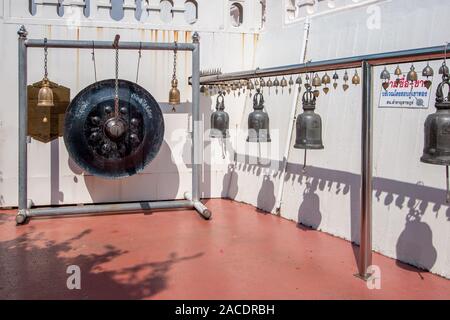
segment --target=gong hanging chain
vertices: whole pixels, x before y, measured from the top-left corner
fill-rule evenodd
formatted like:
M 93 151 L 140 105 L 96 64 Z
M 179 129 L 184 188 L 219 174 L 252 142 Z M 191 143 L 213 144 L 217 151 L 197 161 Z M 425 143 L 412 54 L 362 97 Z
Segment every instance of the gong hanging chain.
M 97 82 L 97 73 L 96 66 L 95 49 L 95 45 L 93 40 L 92 43 L 92 59 L 93 63 L 94 71 L 95 82 Z
M 139 75 L 140 65 L 142 54 L 142 42 L 140 42 L 140 45 L 138 55 L 137 73 L 136 76 L 136 83 L 138 83 Z
M 115 116 L 118 117 L 119 111 L 119 67 L 119 50 L 118 46 L 116 46 L 115 63 L 115 106 Z
M 45 38 L 44 41 L 44 79 L 48 80 L 48 51 L 47 42 L 47 38 Z
M 176 41 L 174 42 L 175 46 L 174 54 L 173 71 L 173 75 L 172 80 L 176 80 L 176 76 L 177 62 L 177 57 L 178 45 Z

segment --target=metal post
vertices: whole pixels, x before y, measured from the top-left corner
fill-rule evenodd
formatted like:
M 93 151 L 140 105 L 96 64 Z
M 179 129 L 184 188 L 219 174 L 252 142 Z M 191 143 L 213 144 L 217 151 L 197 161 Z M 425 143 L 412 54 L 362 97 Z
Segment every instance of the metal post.
M 192 118 L 192 175 L 192 201 L 200 201 L 200 186 L 202 174 L 201 169 L 202 171 L 202 150 L 201 145 L 203 141 L 202 137 L 203 135 L 201 124 L 199 103 L 200 105 L 199 96 L 199 82 L 200 78 L 199 69 L 200 60 L 199 43 L 199 37 L 198 33 L 194 33 L 193 40 L 195 47 L 193 51 L 192 62 Z
M 27 32 L 23 24 L 18 31 L 19 38 L 18 41 L 18 108 L 18 209 L 18 213 L 16 217 L 16 221 L 19 225 L 24 222 L 26 218 L 27 204 L 27 130 L 28 126 L 27 91 L 27 49 L 26 44 Z
M 359 277 L 367 280 L 370 275 L 367 270 L 372 264 L 372 193 L 373 187 L 372 182 L 373 136 L 373 119 L 372 115 L 373 111 L 372 104 L 372 67 L 367 61 L 363 61 L 362 66 L 363 79 L 362 92 L 362 130 L 361 141 L 362 145 L 361 162 L 362 169 L 361 182 L 361 210 L 360 233 L 359 269 Z

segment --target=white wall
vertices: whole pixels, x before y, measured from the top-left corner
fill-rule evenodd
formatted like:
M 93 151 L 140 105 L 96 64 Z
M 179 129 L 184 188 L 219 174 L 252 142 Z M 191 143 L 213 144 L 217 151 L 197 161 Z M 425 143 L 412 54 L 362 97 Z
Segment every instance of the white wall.
M 434 112 L 434 92 L 428 110 L 390 109 L 377 108 L 381 87 L 379 80 L 380 68 L 375 68 L 374 117 L 374 193 L 373 216 L 373 246 L 376 251 L 450 278 L 450 210 L 445 201 L 445 168 L 420 163 L 423 146 L 423 123 L 428 114 Z M 322 92 L 317 104 L 317 112 L 322 116 L 325 151 L 308 151 L 308 167 L 305 175 L 302 175 L 303 151 L 294 149 L 292 140 L 282 200 L 281 216 L 355 242 L 359 242 L 360 182 L 361 87 L 352 85 L 345 94 L 340 86 L 338 90 L 332 89 L 326 97 Z M 356 55 L 440 45 L 450 40 L 450 32 L 447 26 L 450 5 L 448 1 L 395 0 L 391 1 L 372 1 L 369 11 L 367 5 L 351 8 L 311 17 L 310 39 L 306 59 L 315 61 Z M 266 211 L 275 212 L 275 203 L 280 183 L 279 161 L 283 153 L 294 95 L 266 95 L 266 107 L 270 116 L 271 130 L 277 131 L 281 141 L 272 142 L 272 169 L 255 164 L 248 164 L 249 159 L 244 157 L 238 158 L 229 195 L 237 200 L 252 204 Z M 268 1 L 267 29 L 261 34 L 256 56 L 255 66 L 263 67 L 299 63 L 303 38 L 303 21 L 300 15 L 296 20 L 285 24 L 285 13 L 279 1 Z M 371 14 L 379 12 L 380 28 L 369 29 L 366 23 Z M 245 108 L 241 126 L 245 128 L 250 105 Z M 441 62 L 431 62 L 436 74 Z M 417 63 L 416 68 L 420 72 L 426 63 Z M 432 92 L 436 87 L 440 77 L 435 76 Z M 399 65 L 405 71 L 409 70 L 410 64 Z M 345 0 L 336 1 L 337 9 Z M 392 74 L 396 66 L 390 66 Z M 350 78 L 355 70 L 349 70 Z M 339 72 L 341 80 L 344 72 Z M 245 147 L 243 143 L 241 154 Z

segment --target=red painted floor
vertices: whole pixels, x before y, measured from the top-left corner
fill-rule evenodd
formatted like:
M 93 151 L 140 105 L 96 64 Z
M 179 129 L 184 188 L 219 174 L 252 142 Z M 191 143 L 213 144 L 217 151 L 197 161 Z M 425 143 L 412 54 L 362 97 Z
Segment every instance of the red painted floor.
M 26 226 L 15 227 L 14 211 L 0 212 L 0 299 L 43 299 L 47 298 L 66 299 L 241 299 L 450 299 L 450 281 L 440 277 L 407 266 L 399 267 L 394 260 L 375 254 L 373 263 L 381 267 L 381 290 L 369 290 L 364 282 L 353 276 L 357 269 L 354 251 L 350 243 L 323 233 L 299 228 L 294 223 L 272 215 L 263 215 L 251 206 L 225 200 L 211 200 L 206 202 L 213 212 L 213 220 L 205 221 L 192 211 L 155 212 L 151 214 L 118 215 L 48 219 L 33 219 Z M 81 269 L 81 290 L 68 290 L 66 268 L 71 265 L 78 265 Z

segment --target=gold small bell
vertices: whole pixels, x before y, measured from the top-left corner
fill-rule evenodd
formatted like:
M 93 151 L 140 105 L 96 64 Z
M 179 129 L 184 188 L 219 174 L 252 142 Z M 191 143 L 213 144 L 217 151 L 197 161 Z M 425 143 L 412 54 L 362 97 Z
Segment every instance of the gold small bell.
M 173 105 L 177 105 L 180 104 L 180 92 L 178 88 L 177 89 L 178 84 L 178 80 L 177 79 L 173 79 L 172 82 L 172 88 L 170 89 L 169 96 L 169 104 Z
M 284 92 L 284 88 L 288 86 L 288 83 L 285 77 L 283 76 L 282 80 L 281 81 L 282 93 Z
M 46 78 L 44 78 L 41 83 L 41 86 L 38 95 L 38 101 L 37 106 L 40 107 L 54 107 L 54 101 L 53 92 L 50 86 L 50 81 Z
M 317 87 L 321 86 L 322 83 L 320 78 L 318 74 L 316 73 L 313 79 L 312 85 L 315 87 Z
M 260 87 L 265 87 L 266 85 L 266 80 L 265 82 L 264 78 L 261 78 L 260 83 Z
M 355 70 L 355 74 L 352 79 L 352 83 L 355 85 L 359 85 L 360 83 L 360 78 L 357 72 L 357 70 Z
M 322 78 L 322 83 L 326 85 L 330 83 L 331 81 L 331 79 L 327 73 L 325 73 L 325 74 Z
M 346 70 L 343 77 L 344 82 L 343 86 L 343 90 L 345 91 L 349 89 L 349 84 L 348 86 L 347 82 L 349 79 L 348 73 Z
M 278 94 L 278 87 L 280 86 L 280 82 L 277 77 L 276 77 L 273 83 L 274 87 L 275 85 L 276 90 L 276 94 Z
M 399 66 L 397 66 L 397 67 L 394 72 L 394 73 L 397 77 L 395 81 L 396 81 L 397 85 L 400 81 L 400 77 L 402 74 L 402 72 Z
M 418 76 L 416 70 L 415 72 L 415 68 L 414 65 L 412 65 L 409 72 L 408 71 L 407 77 L 407 81 L 409 82 L 413 82 L 418 80 Z

